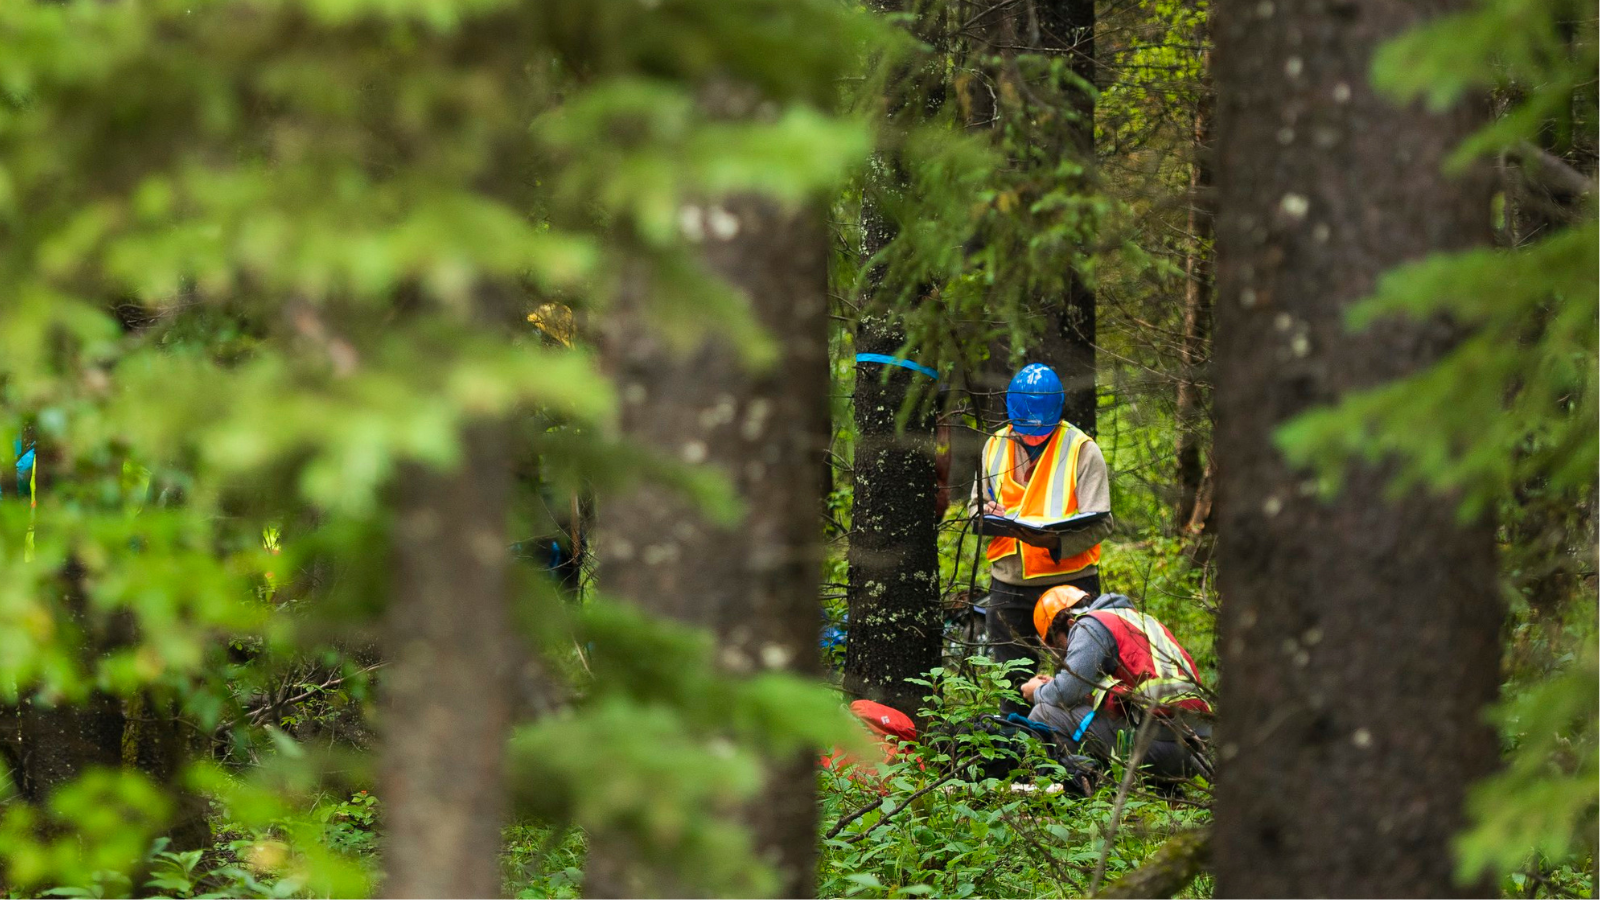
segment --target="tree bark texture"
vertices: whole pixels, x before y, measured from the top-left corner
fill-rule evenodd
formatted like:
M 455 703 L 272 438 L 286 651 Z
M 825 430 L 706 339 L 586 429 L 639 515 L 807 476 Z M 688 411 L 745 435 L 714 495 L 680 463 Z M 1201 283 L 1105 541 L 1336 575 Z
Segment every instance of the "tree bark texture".
M 19 795 L 28 802 L 43 803 L 54 789 L 74 780 L 90 767 L 116 768 L 122 761 L 122 739 L 126 720 L 118 698 L 97 691 L 90 694 L 83 704 L 50 706 L 35 698 L 25 698 L 18 705 L 0 710 L 0 756 Z
M 115 768 L 123 762 L 123 736 L 127 726 L 127 712 L 121 699 L 98 690 L 90 691 L 81 703 L 63 700 L 55 705 L 40 697 L 27 696 L 33 686 L 25 686 L 24 695 L 17 705 L 0 710 L 0 756 L 18 793 L 29 802 L 44 803 L 55 789 L 75 780 L 91 767 Z M 55 614 L 63 620 L 64 627 L 80 635 L 75 662 L 80 671 L 93 673 L 108 652 L 131 641 L 131 620 L 124 616 L 112 616 L 104 622 L 90 615 L 85 567 L 75 558 L 69 557 L 58 576 Z
M 655 613 L 714 631 L 720 664 L 733 679 L 776 669 L 819 675 L 818 649 L 822 465 L 829 438 L 826 237 L 817 211 L 787 212 L 767 200 L 741 196 L 701 210 L 726 225 L 705 236 L 705 256 L 712 269 L 746 294 L 757 319 L 780 344 L 780 357 L 771 368 L 753 371 L 725 339 L 712 336 L 687 356 L 671 351 L 638 308 L 642 291 L 625 291 L 605 334 L 605 360 L 622 393 L 622 432 L 634 443 L 691 464 L 721 469 L 749 506 L 745 518 L 732 528 L 715 525 L 677 491 L 647 484 L 602 504 L 599 516 L 600 582 L 608 592 Z M 806 897 L 814 892 L 816 840 L 815 755 L 769 760 L 768 779 L 744 811 L 755 849 L 779 874 L 779 896 Z M 593 840 L 583 889 L 591 897 L 698 896 L 709 889 L 664 861 L 652 861 L 623 835 L 609 834 Z
M 55 706 L 38 697 L 24 696 L 16 706 L 0 707 L 0 759 L 19 796 L 30 803 L 45 804 L 55 790 L 76 780 L 92 768 L 135 768 L 162 787 L 175 802 L 164 832 L 174 850 L 197 849 L 210 839 L 203 800 L 181 784 L 182 770 L 195 748 L 195 731 L 181 718 L 175 701 L 155 698 L 152 692 L 141 692 L 125 698 L 94 689 L 80 702 L 65 701 Z M 62 570 L 59 614 L 70 620 L 81 636 L 79 664 L 84 672 L 93 672 L 104 657 L 117 648 L 128 646 L 134 639 L 132 618 L 121 613 L 98 622 L 89 613 L 85 569 L 73 558 Z
M 1068 274 L 1067 289 L 1061 303 L 1050 311 L 1040 349 L 1041 360 L 1055 369 L 1065 389 L 1064 418 L 1091 436 L 1097 435 L 1096 293 L 1076 268 Z M 1067 123 L 1066 146 L 1089 169 L 1095 160 L 1095 94 L 1084 85 L 1094 85 L 1097 77 L 1095 50 L 1096 10 L 1094 0 L 1050 0 L 1027 7 L 1037 14 L 1037 28 L 1030 23 L 1027 32 L 1040 52 L 1066 54 L 1071 71 L 1084 84 L 1067 88 L 1066 95 L 1071 98 L 1070 118 Z M 1087 191 L 1090 178 L 1085 177 L 1081 188 Z
M 1175 454 L 1180 495 L 1175 511 L 1176 527 L 1192 535 L 1202 532 L 1211 504 L 1204 502 L 1203 481 L 1208 477 L 1203 447 L 1210 430 L 1209 365 L 1213 298 L 1212 259 L 1215 196 L 1211 140 L 1211 98 L 1208 85 L 1203 91 L 1194 124 L 1194 158 L 1191 164 L 1188 222 L 1190 250 L 1185 259 L 1185 272 L 1180 375 L 1175 400 L 1177 438 Z
M 1095 48 L 1096 11 L 1093 0 L 1053 0 L 1023 4 L 999 0 L 978 0 L 963 14 L 970 23 L 975 58 L 965 68 L 969 73 L 958 80 L 968 128 L 991 128 L 998 142 L 1020 142 L 1035 154 L 1056 155 L 1081 163 L 1086 172 L 1067 187 L 1086 192 L 1093 179 L 1095 96 L 1091 89 L 1097 75 Z M 1097 431 L 1096 293 L 1076 269 L 1066 272 L 1062 294 L 1032 298 L 1030 314 L 1042 320 L 1036 341 L 1021 354 L 1026 362 L 1043 362 L 1055 369 L 1065 388 L 1064 418 L 1091 434 Z M 1019 66 L 1019 54 L 1041 57 L 1066 57 L 1073 81 L 1060 80 L 1040 66 Z M 1010 377 L 1009 348 L 1003 344 L 989 359 L 1005 371 L 999 406 L 1003 413 L 1003 392 Z M 1056 187 L 1046 181 L 1023 186 L 1022 206 L 1026 208 L 1034 193 Z M 974 381 L 985 382 L 990 371 L 980 371 Z M 1018 159 L 1012 164 L 1021 167 L 1031 163 Z
M 1159 850 L 1136 869 L 1126 873 L 1116 882 L 1099 891 L 1095 896 L 1101 900 L 1116 898 L 1171 898 L 1185 888 L 1209 865 L 1211 836 L 1208 829 L 1198 829 L 1173 834 Z
M 1494 765 L 1498 746 L 1481 713 L 1497 694 L 1499 622 L 1493 530 L 1489 522 L 1460 523 L 1452 499 L 1413 493 L 1390 501 L 1383 468 L 1352 467 L 1337 498 L 1323 501 L 1305 475 L 1289 469 L 1272 440 L 1276 429 L 1299 412 L 1425 366 L 1454 340 L 1449 324 L 1390 322 L 1363 334 L 1347 333 L 1341 315 L 1394 265 L 1488 240 L 1489 187 L 1481 172 L 1446 179 L 1440 162 L 1479 122 L 1473 109 L 1440 115 L 1389 105 L 1367 85 L 1372 54 L 1382 41 L 1453 4 L 1367 0 L 1226 0 L 1216 14 L 1218 241 L 1216 451 L 1219 462 L 1221 717 L 1214 845 L 1218 896 L 1447 896 L 1463 890 L 1452 882 L 1451 839 L 1462 827 L 1462 792 Z
M 384 897 L 492 897 L 503 895 L 499 858 L 506 812 L 504 759 L 513 703 L 511 625 L 508 601 L 508 501 L 511 487 L 508 427 L 499 422 L 470 425 L 462 434 L 462 460 L 454 472 L 409 465 L 396 487 L 398 496 L 394 535 L 394 585 L 386 623 L 386 670 L 382 684 L 384 744 L 381 775 L 385 804 Z
M 939 664 L 943 617 L 939 603 L 935 508 L 936 487 L 930 418 L 917 407 L 902 429 L 896 424 L 911 392 L 932 390 L 930 378 L 905 367 L 857 362 L 854 399 L 855 448 L 853 506 L 848 564 L 849 635 L 844 670 L 844 689 L 854 696 L 874 699 L 915 717 L 922 704 L 923 689 L 905 680 L 920 677 Z M 864 317 L 857 327 L 856 352 L 894 356 L 902 350 L 905 334 L 882 318 Z

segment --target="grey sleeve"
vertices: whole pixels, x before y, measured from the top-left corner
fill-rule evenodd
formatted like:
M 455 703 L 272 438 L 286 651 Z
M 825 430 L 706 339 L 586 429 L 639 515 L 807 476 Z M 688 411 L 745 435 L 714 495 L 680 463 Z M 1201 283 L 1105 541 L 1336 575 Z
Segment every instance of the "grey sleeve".
M 1063 666 L 1053 679 L 1040 687 L 1035 695 L 1036 702 L 1047 703 L 1063 708 L 1070 708 L 1084 703 L 1097 687 L 1099 679 L 1113 670 L 1116 657 L 1116 644 L 1108 629 L 1093 618 L 1083 617 L 1078 620 L 1069 632 L 1068 645 Z
M 1089 440 L 1079 451 L 1076 476 L 1077 512 L 1111 512 L 1108 470 L 1101 450 L 1095 442 Z M 1062 536 L 1060 555 L 1064 558 L 1082 553 L 1110 536 L 1114 528 L 1114 520 L 1109 517 L 1102 522 L 1084 531 Z

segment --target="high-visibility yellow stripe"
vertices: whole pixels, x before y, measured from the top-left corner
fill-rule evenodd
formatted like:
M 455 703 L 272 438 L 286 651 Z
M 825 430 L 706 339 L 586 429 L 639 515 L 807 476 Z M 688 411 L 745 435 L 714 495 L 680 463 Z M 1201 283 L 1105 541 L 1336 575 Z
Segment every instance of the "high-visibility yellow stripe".
M 1018 520 L 1024 522 L 1056 522 L 1075 511 L 1069 508 L 1069 500 L 1075 493 L 1075 478 L 1078 458 L 1082 447 L 1088 440 L 1087 435 L 1063 423 L 1061 437 L 1053 441 L 1045 456 L 1040 459 L 1035 477 L 1044 476 L 1045 507 L 1039 515 L 1019 515 Z M 990 438 L 1001 441 L 1002 445 L 988 464 L 988 470 L 997 478 L 1005 473 L 1007 450 L 1011 441 L 1004 438 Z M 1031 480 L 1027 488 L 1035 488 Z
M 1143 633 L 1149 642 L 1152 659 L 1157 668 L 1159 678 L 1185 678 L 1192 681 L 1195 675 L 1189 670 L 1180 646 L 1170 639 L 1157 620 L 1133 610 L 1115 609 L 1104 611 L 1123 619 Z
M 1157 620 L 1135 610 L 1123 609 L 1102 610 L 1124 620 L 1145 635 L 1149 644 L 1151 657 L 1158 674 L 1134 688 L 1134 692 L 1142 698 L 1155 705 L 1171 704 L 1189 699 L 1205 699 L 1193 690 L 1198 686 L 1198 676 L 1188 667 L 1180 647 L 1170 638 Z M 1096 708 L 1117 683 L 1117 679 L 1102 679 L 1101 686 L 1093 695 L 1092 702 Z
M 1001 502 L 1000 481 L 1004 474 L 1003 465 L 1009 443 L 1003 433 L 990 437 L 985 447 L 986 471 L 986 483 L 990 499 L 995 502 Z
M 1008 426 L 989 439 L 983 451 L 983 476 L 989 485 L 989 496 L 1003 505 L 1007 514 L 1026 524 L 1040 525 L 1057 521 L 1076 512 L 1076 468 L 1082 446 L 1090 441 L 1089 436 L 1062 421 L 1038 461 L 1034 475 L 1025 485 L 1016 475 L 1022 453 L 1015 446 L 1014 431 Z M 1022 559 L 1023 580 L 1079 571 L 1099 559 L 1099 545 L 1063 560 L 1055 558 L 1043 549 L 1026 545 L 1012 538 L 996 537 L 990 542 L 988 557 L 993 563 L 1017 553 Z
M 1055 441 L 1055 460 L 1050 472 L 1044 513 L 1047 518 L 1059 519 L 1065 517 L 1067 489 L 1072 477 L 1072 468 L 1075 464 L 1078 448 L 1075 438 L 1075 429 L 1068 428 L 1062 438 L 1069 444 L 1064 449 L 1062 440 Z

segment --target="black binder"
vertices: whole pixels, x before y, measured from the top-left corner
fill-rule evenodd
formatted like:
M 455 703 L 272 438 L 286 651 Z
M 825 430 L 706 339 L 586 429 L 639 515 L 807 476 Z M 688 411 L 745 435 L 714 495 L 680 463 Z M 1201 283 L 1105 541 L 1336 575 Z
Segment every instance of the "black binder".
M 1095 526 L 1109 517 L 1110 512 L 1089 512 L 1077 514 L 1055 522 L 1024 522 L 1007 516 L 985 515 L 981 517 L 978 528 L 978 534 L 1014 538 L 1030 544 L 1040 545 L 1048 543 L 1051 537 L 1076 532 Z

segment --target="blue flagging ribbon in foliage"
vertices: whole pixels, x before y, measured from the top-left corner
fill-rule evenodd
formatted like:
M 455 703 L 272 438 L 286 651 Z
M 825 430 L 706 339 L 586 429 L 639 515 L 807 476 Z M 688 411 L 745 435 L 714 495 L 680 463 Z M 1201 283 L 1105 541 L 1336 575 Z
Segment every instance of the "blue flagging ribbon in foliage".
M 31 443 L 24 453 L 21 439 L 17 438 L 14 442 L 16 480 L 18 496 L 31 496 L 31 471 L 34 465 L 35 457 L 35 447 Z M 0 496 L 3 496 L 3 482 L 0 482 Z
M 898 366 L 912 370 L 937 380 L 940 378 L 937 370 L 903 359 L 883 354 L 869 353 L 859 353 L 854 357 L 857 363 L 875 363 Z

